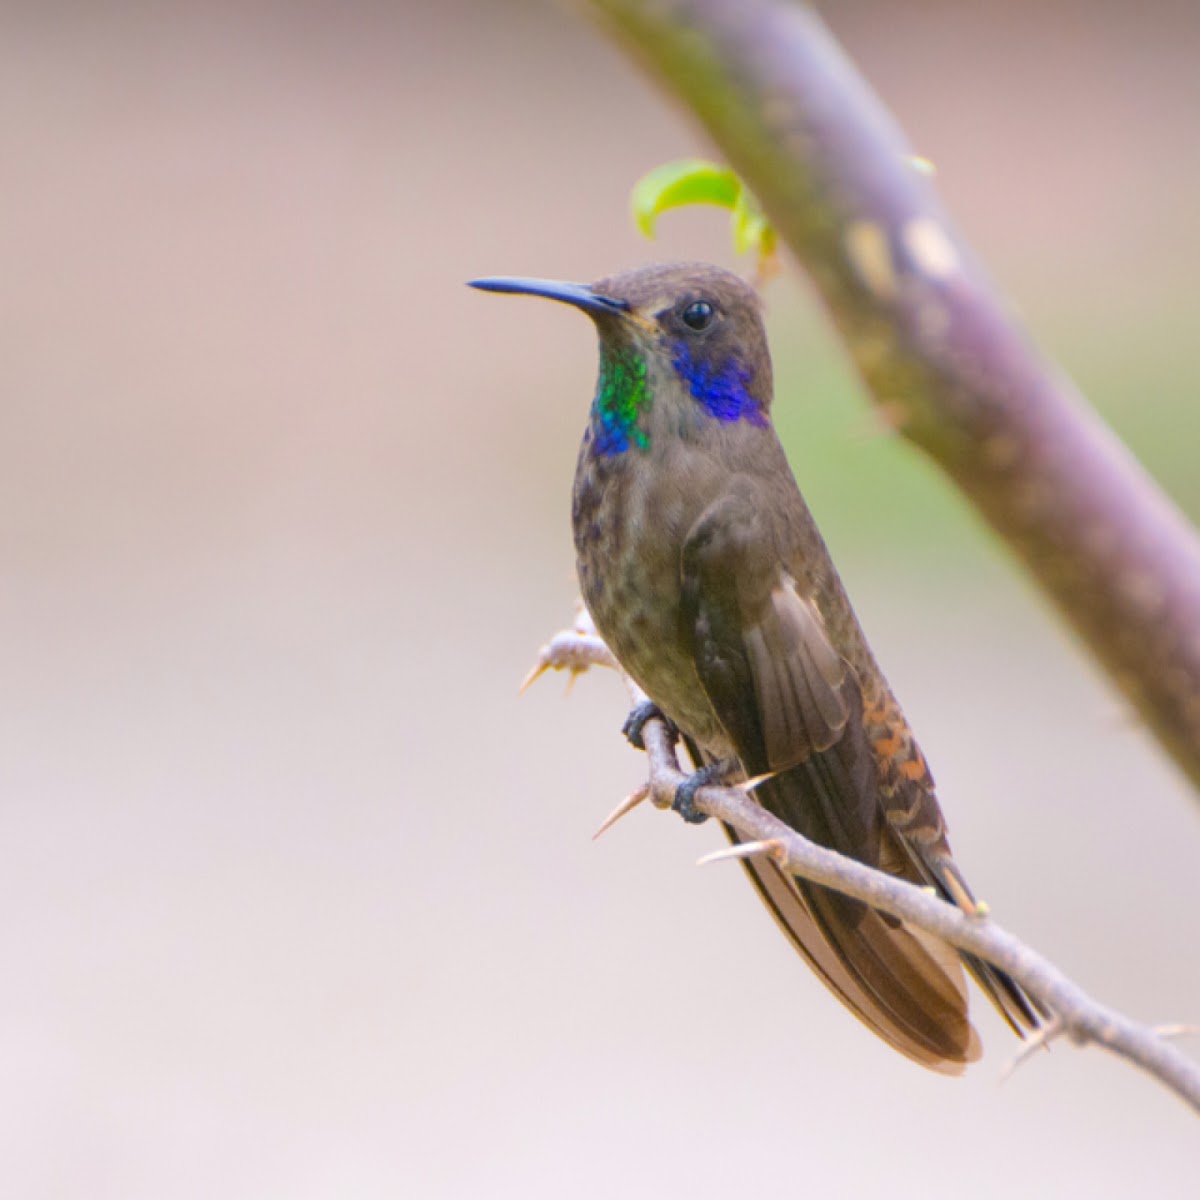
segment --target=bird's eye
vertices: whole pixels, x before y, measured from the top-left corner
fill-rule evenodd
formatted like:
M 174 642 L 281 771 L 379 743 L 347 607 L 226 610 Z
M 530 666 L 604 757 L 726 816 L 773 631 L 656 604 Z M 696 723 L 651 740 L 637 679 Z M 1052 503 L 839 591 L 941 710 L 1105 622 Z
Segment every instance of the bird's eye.
M 714 308 L 709 302 L 701 300 L 690 303 L 682 312 L 681 317 L 684 324 L 690 329 L 696 332 L 702 331 L 710 325 L 715 315 Z

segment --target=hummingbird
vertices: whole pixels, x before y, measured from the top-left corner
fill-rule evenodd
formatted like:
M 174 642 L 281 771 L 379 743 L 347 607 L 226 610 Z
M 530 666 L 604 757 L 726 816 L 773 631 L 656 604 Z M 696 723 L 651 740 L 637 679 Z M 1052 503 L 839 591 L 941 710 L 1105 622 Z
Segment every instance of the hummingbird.
M 621 665 L 649 697 L 649 707 L 632 713 L 625 732 L 637 746 L 645 719 L 660 714 L 684 740 L 697 768 L 675 794 L 673 807 L 688 821 L 702 821 L 693 797 L 704 784 L 766 778 L 751 793 L 770 812 L 808 839 L 933 892 L 968 912 L 977 905 L 953 857 L 929 767 L 864 635 L 772 424 L 772 368 L 758 294 L 737 275 L 706 263 L 681 263 L 638 268 L 586 285 L 505 276 L 472 281 L 481 290 L 546 297 L 575 307 L 592 318 L 599 336 L 599 376 L 580 450 L 573 488 L 572 521 L 582 597 L 598 631 Z M 759 895 L 789 940 L 830 990 L 871 1030 L 907 1058 L 941 1073 L 958 1074 L 982 1052 L 969 1017 L 963 966 L 1018 1035 L 1039 1027 L 1047 1013 L 1003 972 L 863 903 L 792 875 L 766 856 L 741 860 Z

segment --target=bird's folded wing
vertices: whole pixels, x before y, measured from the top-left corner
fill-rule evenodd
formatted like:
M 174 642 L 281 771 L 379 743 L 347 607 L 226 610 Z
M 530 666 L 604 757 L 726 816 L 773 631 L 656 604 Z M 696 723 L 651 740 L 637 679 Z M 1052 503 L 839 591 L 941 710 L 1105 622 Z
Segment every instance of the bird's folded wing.
M 796 587 L 749 486 L 734 489 L 702 515 L 685 543 L 681 564 L 684 627 L 699 680 L 749 775 L 777 772 L 754 792 L 764 806 L 809 839 L 875 866 L 909 868 L 904 855 L 896 854 L 882 816 L 876 769 L 865 729 L 859 682 L 830 641 L 817 606 Z M 964 978 L 952 951 L 942 943 L 837 893 L 781 872 L 769 859 L 746 863 L 758 891 L 786 933 L 821 978 L 860 1019 L 902 1053 L 927 1066 L 952 1073 L 979 1055 L 979 1041 L 968 1020 Z
M 846 729 L 850 711 L 846 693 L 849 670 L 828 639 L 820 613 L 810 599 L 802 596 L 784 568 L 759 508 L 745 491 L 735 490 L 705 511 L 685 542 L 681 561 L 682 617 L 702 684 L 723 721 L 728 720 L 740 753 L 752 759 L 755 772 L 788 768 L 837 743 Z

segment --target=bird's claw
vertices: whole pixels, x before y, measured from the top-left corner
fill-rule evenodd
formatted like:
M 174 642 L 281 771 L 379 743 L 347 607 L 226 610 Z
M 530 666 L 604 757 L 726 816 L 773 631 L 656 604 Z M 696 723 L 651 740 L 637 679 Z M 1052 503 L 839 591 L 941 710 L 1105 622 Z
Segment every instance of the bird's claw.
M 695 806 L 695 795 L 701 788 L 718 781 L 723 777 L 723 764 L 711 764 L 694 772 L 677 787 L 671 807 L 689 824 L 701 824 L 709 819 L 708 815 L 697 810 Z
M 675 727 L 664 715 L 657 705 L 648 699 L 636 705 L 627 718 L 622 728 L 622 732 L 631 745 L 642 751 L 646 749 L 642 733 L 645 724 L 650 720 L 657 719 L 665 723 L 672 737 L 676 736 Z
M 707 814 L 702 813 L 695 807 L 695 796 L 701 788 L 713 785 L 722 786 L 741 776 L 742 768 L 738 758 L 730 757 L 709 763 L 688 776 L 677 788 L 671 807 L 689 824 L 699 824 L 709 819 Z M 764 777 L 759 777 L 755 782 L 762 782 Z

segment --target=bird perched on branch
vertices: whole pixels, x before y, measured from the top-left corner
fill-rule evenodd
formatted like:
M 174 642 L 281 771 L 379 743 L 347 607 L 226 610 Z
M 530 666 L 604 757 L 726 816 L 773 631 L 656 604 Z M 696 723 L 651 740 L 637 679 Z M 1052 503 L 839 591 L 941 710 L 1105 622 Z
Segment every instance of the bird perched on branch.
M 924 757 L 869 647 L 771 424 L 772 372 L 758 296 L 732 273 L 701 263 L 635 269 L 588 286 L 517 278 L 475 280 L 482 290 L 539 295 L 570 304 L 591 316 L 600 336 L 600 373 L 578 461 L 573 496 L 573 525 L 581 590 L 596 627 L 623 667 L 685 740 L 699 769 L 677 792 L 674 806 L 687 821 L 703 820 L 693 800 L 702 785 L 768 776 L 753 792 L 763 806 L 807 838 L 896 876 L 932 888 L 947 901 L 971 911 L 975 901 L 950 853 L 944 821 Z M 980 1055 L 958 954 L 937 939 L 833 891 L 788 874 L 767 857 L 742 860 L 760 895 L 788 937 L 827 986 L 874 1032 L 910 1059 L 941 1072 L 956 1073 Z M 1012 979 L 980 960 L 962 955 L 963 964 L 1016 1032 L 1038 1027 L 1040 1013 Z M 634 712 L 626 731 L 637 744 L 647 712 Z

